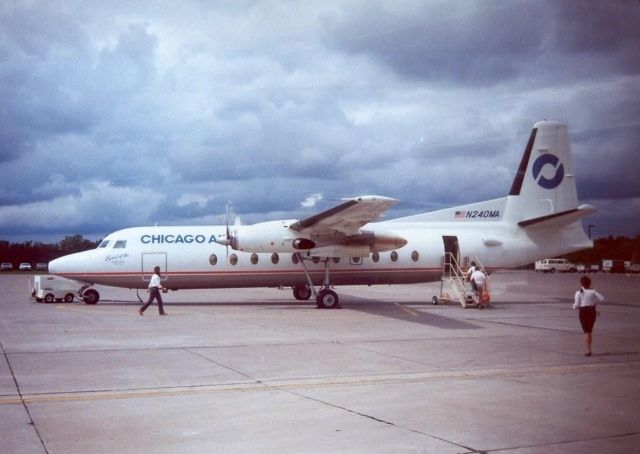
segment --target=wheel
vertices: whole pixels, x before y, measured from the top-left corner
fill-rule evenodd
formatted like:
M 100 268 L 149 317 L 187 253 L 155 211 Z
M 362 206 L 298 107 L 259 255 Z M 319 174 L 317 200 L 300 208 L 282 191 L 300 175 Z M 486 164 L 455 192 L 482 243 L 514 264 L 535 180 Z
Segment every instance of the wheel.
M 297 287 L 293 287 L 293 295 L 295 299 L 300 300 L 307 300 L 311 297 L 312 293 L 310 288 L 307 286 L 295 286 Z
M 337 294 L 333 291 L 328 289 L 324 289 L 319 292 L 317 299 L 317 304 L 319 308 L 334 308 L 338 307 L 339 303 L 339 299 Z
M 99 300 L 99 293 L 95 290 L 93 289 L 89 289 L 84 292 L 82 296 L 83 300 L 86 304 L 97 304 Z
M 550 271 L 552 274 L 556 272 L 556 269 L 554 268 L 553 267 Z
M 74 301 L 74 295 L 70 293 L 65 295 L 64 300 L 65 302 L 70 303 Z
M 433 296 L 432 299 L 432 304 L 434 305 L 438 305 L 439 301 L 438 297 L 437 296 Z
M 53 303 L 55 299 L 54 295 L 52 294 L 47 294 L 44 299 L 45 303 Z

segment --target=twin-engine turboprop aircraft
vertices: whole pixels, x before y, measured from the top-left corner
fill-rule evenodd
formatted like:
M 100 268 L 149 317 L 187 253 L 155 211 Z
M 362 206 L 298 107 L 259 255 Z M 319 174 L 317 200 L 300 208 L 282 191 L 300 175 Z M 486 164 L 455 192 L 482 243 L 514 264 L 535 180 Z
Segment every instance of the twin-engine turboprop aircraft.
M 374 222 L 398 200 L 372 195 L 343 199 L 343 203 L 308 218 L 273 221 L 244 226 L 135 227 L 109 234 L 96 249 L 66 256 L 49 263 L 50 273 L 76 280 L 84 284 L 78 293 L 89 304 L 98 303 L 99 293 L 90 286 L 97 284 L 135 289 L 146 287 L 156 264 L 161 267 L 164 286 L 170 289 L 265 287 L 292 287 L 295 298 L 305 300 L 314 294 L 318 307 L 338 307 L 338 296 L 332 289 L 333 285 L 363 285 L 417 283 L 441 280 L 445 256 L 452 257 L 463 266 L 472 260 L 480 261 L 488 271 L 513 267 L 587 248 L 592 246 L 580 223 L 581 218 L 595 211 L 591 205 L 579 205 L 572 166 L 567 125 L 543 120 L 534 125 L 508 196 L 502 198 L 390 220 Z

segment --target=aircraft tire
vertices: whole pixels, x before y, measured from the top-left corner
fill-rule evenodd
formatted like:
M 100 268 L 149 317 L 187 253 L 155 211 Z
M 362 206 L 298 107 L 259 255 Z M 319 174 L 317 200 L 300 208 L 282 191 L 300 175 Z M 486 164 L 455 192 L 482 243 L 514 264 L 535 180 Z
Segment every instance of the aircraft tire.
M 317 300 L 317 306 L 320 308 L 331 309 L 339 307 L 339 300 L 338 296 L 334 291 L 327 289 L 323 289 L 318 293 Z
M 311 297 L 312 293 L 310 288 L 307 286 L 295 286 L 297 287 L 293 287 L 293 294 L 295 299 L 300 301 L 307 300 Z
M 432 305 L 437 305 L 439 304 L 439 300 L 437 296 L 433 296 L 432 299 Z
M 96 290 L 92 289 L 88 289 L 83 293 L 82 297 L 83 301 L 87 304 L 93 305 L 98 303 L 100 296 L 98 292 Z

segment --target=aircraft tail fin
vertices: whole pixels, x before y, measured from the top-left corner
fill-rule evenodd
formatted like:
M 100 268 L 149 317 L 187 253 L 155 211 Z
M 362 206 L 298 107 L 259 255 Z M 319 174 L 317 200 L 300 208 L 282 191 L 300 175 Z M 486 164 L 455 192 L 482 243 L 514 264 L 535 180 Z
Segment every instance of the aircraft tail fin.
M 523 227 L 534 226 L 560 226 L 570 224 L 595 211 L 594 207 L 587 205 L 579 206 L 571 156 L 568 130 L 565 124 L 545 120 L 538 122 L 534 125 L 506 202 L 504 220 L 516 223 Z

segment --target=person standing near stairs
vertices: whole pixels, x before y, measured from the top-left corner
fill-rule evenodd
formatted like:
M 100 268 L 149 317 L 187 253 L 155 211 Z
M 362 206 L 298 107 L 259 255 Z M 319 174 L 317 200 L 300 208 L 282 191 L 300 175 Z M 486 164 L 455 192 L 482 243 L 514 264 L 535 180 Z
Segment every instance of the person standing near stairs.
M 472 288 L 473 288 L 475 284 L 475 293 L 477 297 L 477 302 L 479 310 L 484 308 L 483 293 L 487 288 L 487 283 L 488 279 L 486 275 L 483 270 L 477 267 L 471 276 Z
M 465 274 L 466 279 L 470 282 L 471 286 L 473 292 L 477 291 L 476 290 L 475 284 L 471 277 L 476 270 L 477 268 L 475 261 L 472 261 L 470 265 L 470 266 Z

